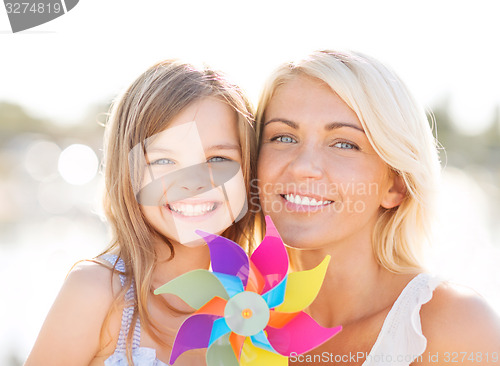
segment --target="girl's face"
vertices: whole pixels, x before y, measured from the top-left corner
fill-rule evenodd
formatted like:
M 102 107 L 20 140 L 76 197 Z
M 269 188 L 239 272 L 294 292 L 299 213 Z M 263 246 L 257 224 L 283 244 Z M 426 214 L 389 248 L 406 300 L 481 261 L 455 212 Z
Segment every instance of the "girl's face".
M 237 116 L 233 109 L 218 99 L 207 97 L 188 106 L 172 120 L 167 129 L 147 139 L 144 144 L 144 155 L 143 176 L 139 191 L 136 195 L 146 219 L 159 232 L 174 242 L 190 246 L 202 245 L 204 241 L 195 233 L 196 229 L 218 234 L 222 232 L 246 212 L 246 191 L 241 167 L 241 151 L 237 129 Z
M 263 213 L 271 216 L 287 245 L 299 248 L 321 248 L 334 242 L 358 240 L 371 234 L 381 207 L 389 208 L 397 205 L 402 197 L 394 185 L 395 180 L 389 168 L 373 149 L 356 114 L 324 83 L 317 79 L 305 76 L 297 76 L 276 90 L 265 111 L 263 131 L 258 163 L 259 190 Z

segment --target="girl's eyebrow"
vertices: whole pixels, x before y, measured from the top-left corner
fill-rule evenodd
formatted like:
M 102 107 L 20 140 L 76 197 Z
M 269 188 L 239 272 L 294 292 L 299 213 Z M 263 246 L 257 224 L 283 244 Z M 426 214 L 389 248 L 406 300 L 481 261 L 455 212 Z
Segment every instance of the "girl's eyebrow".
M 219 144 L 211 146 L 205 149 L 208 151 L 215 150 L 240 150 L 240 146 L 235 144 L 227 143 L 223 144 Z
M 325 126 L 325 130 L 329 131 L 340 128 L 347 127 L 355 129 L 361 132 L 365 133 L 365 131 L 360 127 L 354 124 L 345 122 L 334 122 L 326 125 Z M 268 124 L 276 122 L 280 122 L 285 124 L 294 129 L 299 129 L 299 124 L 295 122 L 288 120 L 280 118 L 274 118 L 264 123 L 264 126 L 268 125 Z
M 173 151 L 169 149 L 161 147 L 146 147 L 146 153 L 158 153 L 156 152 L 163 153 L 172 153 Z
M 205 149 L 208 151 L 209 150 L 240 150 L 240 146 L 235 144 L 227 143 L 223 143 L 225 144 L 219 144 L 211 146 Z M 173 153 L 174 151 L 170 149 L 161 147 L 151 147 L 146 149 L 148 154 L 149 153 Z

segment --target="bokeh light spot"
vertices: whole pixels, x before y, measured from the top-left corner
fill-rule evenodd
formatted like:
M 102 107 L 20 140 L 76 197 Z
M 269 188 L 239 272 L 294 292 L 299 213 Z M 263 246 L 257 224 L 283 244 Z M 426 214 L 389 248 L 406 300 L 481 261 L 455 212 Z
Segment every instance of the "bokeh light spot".
M 80 144 L 73 144 L 64 149 L 59 158 L 58 167 L 59 172 L 65 181 L 74 185 L 82 185 L 91 181 L 96 175 L 98 167 L 98 160 L 96 154 L 89 146 Z

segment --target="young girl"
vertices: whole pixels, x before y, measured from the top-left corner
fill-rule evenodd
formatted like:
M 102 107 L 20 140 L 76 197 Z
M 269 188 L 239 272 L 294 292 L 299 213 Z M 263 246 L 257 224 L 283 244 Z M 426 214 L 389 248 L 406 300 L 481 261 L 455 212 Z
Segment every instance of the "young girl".
M 425 272 L 421 260 L 421 249 L 429 235 L 432 219 L 431 213 L 440 169 L 435 140 L 423 109 L 417 105 L 404 85 L 392 71 L 378 61 L 359 53 L 324 51 L 313 53 L 301 61 L 284 64 L 270 77 L 260 100 L 257 116 L 259 139 L 258 177 L 263 212 L 271 216 L 285 243 L 290 246 L 290 257 L 295 270 L 305 270 L 315 267 L 328 253 L 332 258 L 321 291 L 308 311 L 323 326 L 343 325 L 342 332 L 309 354 L 290 358 L 290 364 L 385 365 L 500 365 L 500 320 L 485 301 L 473 293 L 466 293 Z
M 105 135 L 105 211 L 113 232 L 112 245 L 94 260 L 79 263 L 69 274 L 43 326 L 26 365 L 166 365 L 177 328 L 192 310 L 177 298 L 165 295 L 153 296 L 153 290 L 179 275 L 194 269 L 209 267 L 209 250 L 202 240 L 193 232 L 198 229 L 223 235 L 238 243 L 250 246 L 254 228 L 252 212 L 248 207 L 255 152 L 251 112 L 248 102 L 239 90 L 214 71 L 197 69 L 190 65 L 176 61 L 166 61 L 153 66 L 140 76 L 114 104 Z M 175 365 L 204 365 L 204 351 L 186 352 Z

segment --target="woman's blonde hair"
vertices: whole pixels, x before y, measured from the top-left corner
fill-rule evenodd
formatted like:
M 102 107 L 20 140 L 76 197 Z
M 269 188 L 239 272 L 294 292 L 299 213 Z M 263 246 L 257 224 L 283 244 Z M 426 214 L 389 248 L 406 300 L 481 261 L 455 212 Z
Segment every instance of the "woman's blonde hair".
M 133 147 L 167 128 L 171 120 L 190 104 L 206 97 L 216 97 L 226 103 L 234 110 L 237 117 L 242 160 L 241 167 L 247 191 L 247 202 L 251 205 L 250 195 L 252 175 L 255 171 L 256 151 L 256 141 L 253 126 L 254 121 L 251 106 L 239 88 L 227 81 L 221 74 L 210 69 L 198 69 L 189 64 L 174 60 L 167 60 L 153 66 L 139 76 L 125 92 L 113 103 L 105 131 L 104 158 L 105 191 L 104 204 L 105 213 L 112 230 L 112 239 L 110 245 L 101 255 L 108 253 L 116 253 L 124 262 L 126 270 L 124 274 L 127 280 L 116 300 L 117 302 L 124 299 L 124 295 L 132 283 L 135 288 L 135 312 L 132 327 L 139 317 L 142 326 L 160 343 L 159 328 L 151 323 L 147 305 L 148 298 L 151 294 L 151 283 L 153 271 L 157 262 L 157 255 L 152 244 L 154 238 L 161 238 L 170 249 L 173 257 L 174 249 L 168 239 L 153 228 L 144 217 L 133 190 L 129 162 L 129 153 Z M 254 218 L 255 208 L 250 207 L 244 217 L 224 231 L 222 235 L 251 250 L 254 226 Z M 129 334 L 127 352 L 130 363 L 131 344 L 133 331 Z
M 268 79 L 260 99 L 256 115 L 258 140 L 260 144 L 266 108 L 277 88 L 299 75 L 306 75 L 320 80 L 327 84 L 357 115 L 373 148 L 395 173 L 401 177 L 406 187 L 406 196 L 400 205 L 392 209 L 381 209 L 375 228 L 372 241 L 374 254 L 380 265 L 392 272 L 401 273 L 413 272 L 422 269 L 422 247 L 430 238 L 434 197 L 440 170 L 437 144 L 423 108 L 418 105 L 404 84 L 394 72 L 377 60 L 356 52 L 339 52 L 326 50 L 314 52 L 302 60 L 281 65 Z

